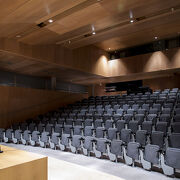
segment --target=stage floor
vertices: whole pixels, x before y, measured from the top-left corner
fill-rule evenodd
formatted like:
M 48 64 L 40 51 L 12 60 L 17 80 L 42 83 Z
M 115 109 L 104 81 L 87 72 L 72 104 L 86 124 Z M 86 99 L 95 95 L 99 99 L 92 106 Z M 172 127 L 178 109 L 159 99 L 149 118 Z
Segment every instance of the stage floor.
M 1 149 L 3 152 L 4 153 L 0 153 L 0 180 L 47 180 L 48 173 L 46 172 L 48 171 L 47 166 L 47 157 L 38 154 L 32 153 L 25 151 L 20 150 L 10 147 L 2 145 L 1 144 Z

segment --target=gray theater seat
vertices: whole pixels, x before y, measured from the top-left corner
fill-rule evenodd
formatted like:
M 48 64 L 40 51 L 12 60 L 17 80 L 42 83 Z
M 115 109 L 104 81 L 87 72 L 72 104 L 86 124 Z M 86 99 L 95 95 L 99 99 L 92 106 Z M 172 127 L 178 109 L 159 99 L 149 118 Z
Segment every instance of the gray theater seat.
M 96 119 L 94 122 L 94 128 L 101 127 L 103 126 L 103 120 L 101 119 Z
M 113 125 L 114 121 L 112 120 L 106 120 L 105 123 L 105 127 L 108 131 L 108 129 L 113 127 Z
M 122 129 L 121 132 L 121 140 L 125 143 L 127 143 L 131 141 L 131 133 L 132 133 L 131 129 Z
M 107 138 L 110 140 L 117 139 L 117 128 L 109 128 L 107 132 Z
M 131 121 L 133 117 L 133 115 L 131 114 L 125 114 L 123 117 L 123 121 L 124 119 L 127 124 L 128 124 L 130 120 Z
M 157 122 L 156 125 L 156 131 L 160 131 L 163 132 L 165 136 L 167 135 L 168 127 L 168 123 L 166 122 Z
M 141 125 L 143 123 L 145 116 L 144 114 L 136 114 L 134 118 L 136 122 L 137 120 L 138 122 L 138 124 Z
M 129 130 L 130 128 L 133 134 L 134 133 L 135 134 L 138 129 L 138 121 L 130 121 L 128 126 Z
M 123 142 L 121 140 L 117 140 L 115 139 L 111 141 L 110 145 L 108 144 L 107 143 L 108 153 L 109 159 L 112 161 L 117 161 L 118 156 L 119 157 L 123 158 L 122 146 Z
M 136 133 L 135 139 L 137 143 L 138 142 L 143 148 L 146 144 L 147 142 L 147 131 L 145 130 L 138 130 Z
M 74 126 L 73 129 L 73 135 L 82 135 L 82 131 L 83 127 L 81 126 Z
M 84 126 L 93 126 L 93 119 L 85 119 L 84 124 Z
M 96 130 L 96 138 L 104 138 L 105 136 L 105 131 L 106 131 L 104 127 L 97 127 Z
M 175 122 L 171 124 L 172 132 L 175 133 L 180 133 L 180 122 Z
M 57 148 L 60 144 L 60 133 L 53 133 L 51 136 L 51 138 L 49 142 L 50 144 L 50 148 L 52 149 L 56 149 L 56 146 Z
M 5 131 L 4 142 L 8 142 L 12 141 L 13 135 L 14 137 L 13 129 L 8 129 Z
M 4 139 L 5 135 L 5 129 L 1 128 L 0 129 L 0 141 L 1 143 Z
M 135 161 L 140 159 L 139 156 L 140 156 L 139 151 L 140 144 L 136 142 L 129 142 L 127 145 L 127 152 L 125 148 L 123 148 L 125 163 L 128 165 L 134 165 L 134 163 Z
M 60 143 L 59 146 L 60 144 L 60 149 L 64 151 L 65 149 L 69 147 L 69 143 L 70 143 L 69 139 L 71 138 L 70 134 L 62 134 Z
M 46 132 L 44 132 L 41 134 L 39 142 L 41 147 L 47 147 L 45 146 L 49 145 L 49 141 L 50 133 L 45 131 Z
M 159 149 L 163 149 L 164 145 L 164 133 L 160 131 L 152 131 L 151 138 L 151 144 L 156 145 L 157 145 L 161 148 Z
M 171 176 L 174 175 L 175 169 L 180 169 L 180 149 L 175 148 L 171 148 L 169 147 L 166 149 L 165 156 L 162 154 L 161 155 L 161 166 L 165 175 Z
M 38 131 L 34 131 L 33 130 L 32 135 L 30 139 L 30 143 L 33 147 L 34 146 L 38 143 L 39 145 L 40 136 L 40 132 Z
M 26 145 L 27 144 L 30 142 L 31 135 L 31 131 L 29 130 L 25 130 L 22 135 L 22 144 Z
M 123 120 L 118 120 L 116 123 L 116 127 L 119 133 L 120 131 L 121 133 L 121 130 L 125 128 L 125 121 Z
M 16 144 L 21 142 L 22 138 L 22 130 L 15 130 L 14 135 L 12 139 L 13 143 L 15 143 Z
M 35 130 L 36 124 L 34 123 L 30 123 L 28 127 L 28 130 L 32 132 Z
M 63 126 L 62 124 L 56 124 L 54 128 L 54 132 L 57 133 L 59 133 L 61 136 L 62 132 Z
M 149 170 L 151 170 L 152 165 L 158 165 L 159 167 L 160 162 L 159 155 L 160 147 L 156 145 L 149 144 L 145 146 L 145 148 L 144 153 L 141 149 L 140 152 L 141 162 L 144 169 Z
M 176 148 L 180 148 L 180 133 L 172 133 L 169 137 L 169 147 Z
M 83 149 L 83 153 L 84 155 L 88 155 L 89 157 L 90 153 L 90 152 L 94 152 L 93 149 L 94 151 L 93 145 L 94 137 L 90 136 L 85 136 L 87 137 L 84 137 Z
M 82 148 L 82 141 L 83 139 L 81 135 L 73 135 L 72 138 L 71 145 L 70 143 L 71 152 L 76 153 L 77 153 L 77 150 Z
M 84 136 L 93 136 L 93 127 L 91 126 L 86 126 L 84 129 Z
M 151 134 L 152 130 L 152 122 L 150 121 L 144 121 L 142 124 L 142 130 L 146 130 L 148 134 Z

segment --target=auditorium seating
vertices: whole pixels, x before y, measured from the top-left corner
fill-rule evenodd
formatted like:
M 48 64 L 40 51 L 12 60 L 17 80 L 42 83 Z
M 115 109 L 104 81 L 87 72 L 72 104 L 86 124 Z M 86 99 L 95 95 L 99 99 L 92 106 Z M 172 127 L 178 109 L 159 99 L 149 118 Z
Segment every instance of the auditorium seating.
M 101 96 L 91 97 L 67 106 L 29 120 L 23 123 L 13 125 L 8 129 L 0 129 L 0 141 L 17 143 L 28 144 L 32 146 L 48 147 L 54 149 L 59 149 L 63 151 L 67 150 L 76 153 L 82 153 L 87 156 L 94 156 L 98 158 L 102 158 L 106 156 L 112 161 L 118 162 L 118 159 L 122 159 L 126 164 L 135 166 L 139 162 L 145 170 L 151 170 L 154 166 L 162 169 L 165 175 L 173 175 L 180 170 L 180 140 L 180 91 L 177 87 L 173 89 L 157 90 L 151 93 L 147 92 L 144 94 L 140 93 L 136 94 L 127 94 L 112 96 Z

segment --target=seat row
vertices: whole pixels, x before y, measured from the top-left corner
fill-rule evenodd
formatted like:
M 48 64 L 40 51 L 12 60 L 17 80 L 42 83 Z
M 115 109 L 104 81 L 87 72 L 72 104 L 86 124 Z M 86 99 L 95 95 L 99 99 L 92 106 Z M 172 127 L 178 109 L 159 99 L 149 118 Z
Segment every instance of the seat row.
M 160 138 L 164 134 L 153 131 L 151 137 L 151 141 L 147 143 L 147 138 L 145 130 L 140 130 L 136 132 L 136 137 L 132 142 L 130 133 L 132 131 L 128 129 L 122 129 L 120 134 L 121 138 L 119 139 L 114 138 L 114 131 L 112 131 L 113 128 L 108 130 L 108 134 L 107 137 L 97 137 L 91 136 L 92 129 L 86 127 L 87 131 L 82 135 L 77 132 L 73 135 L 69 134 L 64 134 L 60 135 L 60 133 L 54 133 L 51 135 L 47 132 L 41 133 L 37 131 L 33 131 L 32 134 L 28 129 L 23 132 L 21 130 L 17 130 L 13 133 L 11 129 L 7 132 L 0 131 L 0 140 L 6 142 L 22 143 L 26 145 L 29 144 L 33 146 L 38 145 L 42 147 L 49 147 L 53 149 L 67 150 L 68 149 L 75 153 L 81 152 L 85 155 L 89 156 L 93 153 L 95 157 L 100 158 L 104 156 L 108 156 L 111 161 L 115 161 L 117 162 L 119 158 L 123 159 L 127 165 L 135 165 L 136 162 L 141 163 L 143 168 L 147 170 L 151 170 L 152 166 L 156 166 L 163 169 L 164 174 L 169 175 L 174 175 L 175 171 L 180 168 L 180 144 L 179 142 L 180 134 L 176 133 L 169 135 L 169 147 L 163 149 L 160 144 Z

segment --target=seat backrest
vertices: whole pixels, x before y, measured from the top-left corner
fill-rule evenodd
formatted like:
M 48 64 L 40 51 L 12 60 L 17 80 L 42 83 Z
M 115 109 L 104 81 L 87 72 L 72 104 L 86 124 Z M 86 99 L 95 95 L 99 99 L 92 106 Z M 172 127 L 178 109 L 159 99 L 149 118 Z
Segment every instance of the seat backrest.
M 160 131 L 152 131 L 151 138 L 151 144 L 156 145 L 157 145 L 162 149 L 164 145 L 164 133 Z
M 116 123 L 116 127 L 119 132 L 121 132 L 121 130 L 125 128 L 125 121 L 123 120 L 118 120 Z
M 136 133 L 136 132 L 138 129 L 138 121 L 130 121 L 128 127 L 128 128 L 132 130 L 132 133 Z
M 82 126 L 74 126 L 73 129 L 73 135 L 82 135 L 82 128 L 83 130 Z
M 92 126 L 86 126 L 84 130 L 84 136 L 92 136 L 93 134 L 93 130 L 92 132 L 93 128 Z
M 176 148 L 172 148 L 168 147 L 166 150 L 165 157 L 165 164 L 171 167 L 176 169 L 180 169 L 180 149 Z
M 138 124 L 142 124 L 143 120 L 144 122 L 145 115 L 143 114 L 136 114 L 134 118 L 137 122 L 138 120 Z
M 176 133 L 180 133 L 180 122 L 176 122 L 172 123 L 171 128 L 172 126 L 172 132 Z
M 168 130 L 167 127 L 168 129 L 168 123 L 166 122 L 157 122 L 156 125 L 156 131 L 160 131 L 164 133 L 164 135 L 166 135 Z
M 176 148 L 180 148 L 180 133 L 172 133 L 169 137 L 169 147 Z
M 113 139 L 117 139 L 117 128 L 109 128 L 108 131 L 108 139 L 113 140 Z
M 152 121 L 144 121 L 142 124 L 142 130 L 146 130 L 148 134 L 151 134 L 152 130 Z
M 97 127 L 96 130 L 96 138 L 104 138 L 104 136 L 105 128 L 103 127 Z
M 126 143 L 130 142 L 131 138 L 131 133 L 132 133 L 131 129 L 122 129 L 121 132 L 121 140 Z
M 122 146 L 123 142 L 121 140 L 117 140 L 115 139 L 111 141 L 111 145 L 110 149 L 111 153 L 115 154 L 117 156 L 122 156 Z
M 149 144 L 145 146 L 144 157 L 145 160 L 152 163 L 153 164 L 159 164 L 159 150 L 160 150 L 159 146 L 150 144 Z
M 136 142 L 138 142 L 141 146 L 145 146 L 147 141 L 147 131 L 145 130 L 138 130 L 136 133 Z
M 105 128 L 108 129 L 113 127 L 113 122 L 115 121 L 111 120 L 106 120 L 105 123 Z
M 137 142 L 129 142 L 127 146 L 127 155 L 130 157 L 134 160 L 139 160 L 139 150 L 140 144 Z

